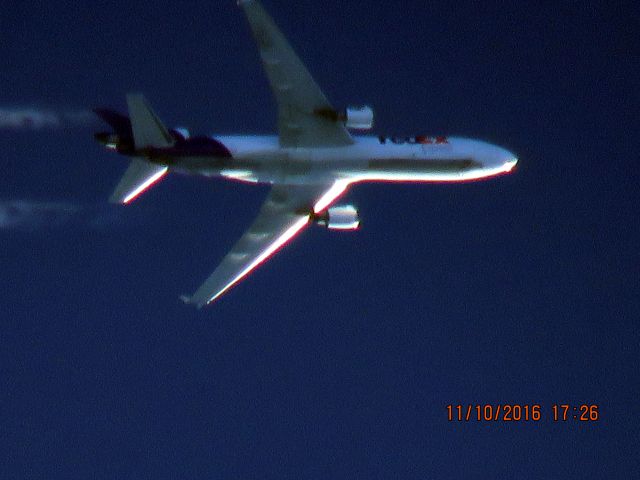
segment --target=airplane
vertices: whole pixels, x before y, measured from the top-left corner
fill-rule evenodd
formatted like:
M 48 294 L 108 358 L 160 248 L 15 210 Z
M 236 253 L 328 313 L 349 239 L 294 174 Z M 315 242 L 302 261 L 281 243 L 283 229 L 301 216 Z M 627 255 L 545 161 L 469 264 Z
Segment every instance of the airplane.
M 373 127 L 373 110 L 369 107 L 350 107 L 340 110 L 334 108 L 274 22 L 258 0 L 238 0 L 238 4 L 244 11 L 256 42 L 261 60 L 277 103 L 278 135 L 243 135 L 191 136 L 185 128 L 167 129 L 155 114 L 141 94 L 127 94 L 128 117 L 108 109 L 95 109 L 96 114 L 112 127 L 114 131 L 97 133 L 94 138 L 107 147 L 131 158 L 131 163 L 110 197 L 110 202 L 128 204 L 169 172 L 176 172 L 272 185 L 255 221 L 231 249 L 211 275 L 193 294 L 179 297 L 185 302 L 200 308 L 218 299 L 308 226 L 314 224 L 337 230 L 356 230 L 360 223 L 359 213 L 352 204 L 335 205 L 351 185 L 363 182 L 459 182 L 483 179 L 511 172 L 519 159 L 510 151 L 487 142 L 465 138 L 440 136 L 388 137 L 362 134 Z

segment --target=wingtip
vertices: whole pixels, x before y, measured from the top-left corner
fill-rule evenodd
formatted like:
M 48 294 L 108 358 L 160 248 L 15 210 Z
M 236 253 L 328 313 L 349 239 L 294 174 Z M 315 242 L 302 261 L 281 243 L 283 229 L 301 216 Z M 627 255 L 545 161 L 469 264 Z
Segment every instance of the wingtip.
M 192 304 L 192 297 L 188 295 L 184 294 L 183 294 L 179 296 L 179 298 L 183 303 L 188 304 Z
M 129 99 L 129 98 L 134 99 L 144 98 L 144 94 L 142 92 L 138 91 L 133 91 L 131 92 L 127 92 L 126 94 L 126 98 Z
M 184 304 L 193 306 L 199 310 L 204 306 L 204 304 L 196 303 L 198 302 L 194 301 L 193 296 L 189 296 L 189 295 L 184 294 L 179 296 L 179 298 Z

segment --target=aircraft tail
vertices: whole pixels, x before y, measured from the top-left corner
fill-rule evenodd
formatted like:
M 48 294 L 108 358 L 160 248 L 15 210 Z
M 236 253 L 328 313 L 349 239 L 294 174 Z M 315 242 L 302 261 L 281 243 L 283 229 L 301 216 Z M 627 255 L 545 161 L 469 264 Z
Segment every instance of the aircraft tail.
M 147 149 L 171 147 L 174 143 L 174 139 L 163 124 L 148 105 L 143 95 L 139 94 L 127 94 L 127 100 L 131 130 L 133 135 L 134 147 L 136 151 L 143 151 Z M 128 203 L 163 177 L 169 169 L 166 165 L 150 162 L 140 157 L 132 158 L 131 163 L 115 189 L 109 200 L 113 203 Z

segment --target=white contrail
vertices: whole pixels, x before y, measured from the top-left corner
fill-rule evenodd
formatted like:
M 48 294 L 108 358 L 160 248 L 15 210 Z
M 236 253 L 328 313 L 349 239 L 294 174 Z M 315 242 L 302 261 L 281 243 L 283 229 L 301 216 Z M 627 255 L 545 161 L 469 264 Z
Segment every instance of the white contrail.
M 145 224 L 154 215 L 147 215 L 143 209 L 128 210 L 106 202 L 95 204 L 85 204 L 63 201 L 46 201 L 23 199 L 0 199 L 0 233 L 12 231 L 29 232 L 48 231 L 54 229 L 75 228 L 97 230 L 103 230 L 131 228 Z
M 27 229 L 27 230 L 62 226 L 69 222 L 84 209 L 80 206 L 65 202 L 29 201 L 31 200 L 6 200 L 0 202 L 0 229 L 6 230 L 17 229 Z
M 0 129 L 21 130 L 30 130 L 51 129 L 84 126 L 91 126 L 95 121 L 91 112 L 80 110 L 56 111 L 55 110 L 32 107 L 0 107 Z

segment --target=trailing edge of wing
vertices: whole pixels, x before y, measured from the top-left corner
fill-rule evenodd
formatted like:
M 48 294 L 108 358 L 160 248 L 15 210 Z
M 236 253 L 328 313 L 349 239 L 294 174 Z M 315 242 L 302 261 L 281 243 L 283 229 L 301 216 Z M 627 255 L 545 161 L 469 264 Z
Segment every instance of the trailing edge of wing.
M 141 159 L 134 158 L 109 199 L 110 203 L 128 203 L 134 199 L 165 175 L 168 169 L 166 166 L 149 163 Z

